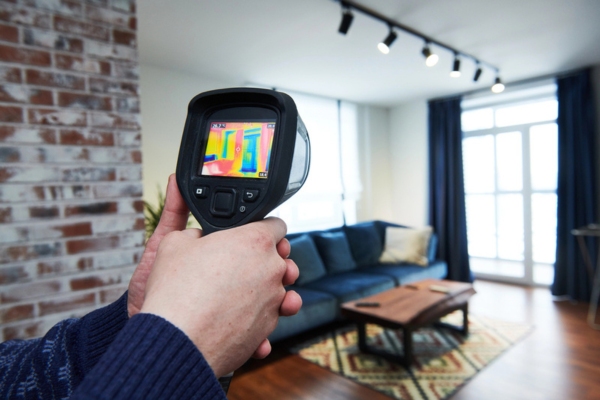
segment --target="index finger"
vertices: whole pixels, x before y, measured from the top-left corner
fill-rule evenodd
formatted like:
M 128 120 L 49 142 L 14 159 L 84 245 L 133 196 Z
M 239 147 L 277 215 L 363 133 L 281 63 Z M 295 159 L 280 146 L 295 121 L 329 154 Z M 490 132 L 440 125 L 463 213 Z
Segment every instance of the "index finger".
M 255 224 L 260 224 L 265 227 L 273 236 L 274 242 L 277 244 L 284 238 L 287 233 L 287 226 L 284 221 L 279 218 L 275 217 L 269 217 L 263 220 L 255 222 Z

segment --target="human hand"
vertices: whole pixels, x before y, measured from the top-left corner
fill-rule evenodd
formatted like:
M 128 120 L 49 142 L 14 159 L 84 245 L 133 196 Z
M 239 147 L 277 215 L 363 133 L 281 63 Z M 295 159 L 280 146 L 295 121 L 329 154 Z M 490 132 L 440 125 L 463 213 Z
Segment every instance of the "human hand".
M 165 198 L 165 205 L 158 225 L 153 234 L 148 241 L 141 259 L 130 281 L 128 291 L 128 302 L 127 306 L 129 318 L 140 312 L 144 299 L 146 283 L 154 263 L 158 247 L 163 238 L 170 232 L 185 230 L 189 215 L 189 210 L 179 191 L 174 173 L 169 178 Z
M 289 253 L 289 242 L 283 239 L 286 232 L 285 224 L 280 219 L 271 218 L 229 230 L 216 232 L 201 239 L 201 231 L 192 229 L 171 232 L 164 237 L 159 245 L 152 271 L 146 283 L 145 299 L 141 311 L 162 316 L 186 333 L 202 353 L 218 378 L 240 367 L 250 356 L 263 357 L 270 352 L 270 343 L 264 339 L 274 330 L 279 315 L 293 315 L 300 309 L 301 300 L 297 293 L 285 290 L 284 285 L 294 283 L 299 273 L 294 262 L 286 258 Z

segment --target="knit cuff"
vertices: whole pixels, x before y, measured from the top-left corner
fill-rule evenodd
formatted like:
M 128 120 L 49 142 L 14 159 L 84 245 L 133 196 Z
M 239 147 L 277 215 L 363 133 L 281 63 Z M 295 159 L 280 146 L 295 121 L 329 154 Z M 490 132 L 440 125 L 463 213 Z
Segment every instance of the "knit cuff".
M 127 291 L 117 301 L 105 307 L 96 310 L 88 314 L 81 319 L 81 329 L 78 333 L 78 339 L 81 371 L 84 375 L 93 368 L 126 324 L 129 319 L 127 311 Z
M 132 317 L 94 368 L 75 391 L 74 398 L 137 399 L 225 399 L 225 396 L 211 368 L 196 347 L 184 333 L 166 320 L 153 314 L 138 314 Z

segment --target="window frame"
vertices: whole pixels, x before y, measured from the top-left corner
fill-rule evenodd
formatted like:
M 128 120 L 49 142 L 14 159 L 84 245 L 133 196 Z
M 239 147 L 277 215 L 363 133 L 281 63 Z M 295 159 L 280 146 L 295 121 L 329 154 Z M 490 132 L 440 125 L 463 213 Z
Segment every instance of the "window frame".
M 548 100 L 557 100 L 556 93 L 556 84 L 552 82 L 519 91 L 510 92 L 505 96 L 488 96 L 472 99 L 463 100 L 461 113 L 488 107 L 493 109 L 493 127 L 462 132 L 463 139 L 488 135 L 494 135 L 494 157 L 496 157 L 496 141 L 497 135 L 517 131 L 521 133 L 522 161 L 522 187 L 521 191 L 509 190 L 498 190 L 498 178 L 497 159 L 494 160 L 494 168 L 495 178 L 493 195 L 495 204 L 496 240 L 496 249 L 498 249 L 498 195 L 503 194 L 517 193 L 522 195 L 523 209 L 523 219 L 524 249 L 522 261 L 514 261 L 499 258 L 498 254 L 493 258 L 469 256 L 471 262 L 491 261 L 499 268 L 502 263 L 522 263 L 523 276 L 503 275 L 473 271 L 478 278 L 505 282 L 547 287 L 548 284 L 534 281 L 534 268 L 535 264 L 552 265 L 547 263 L 533 262 L 533 255 L 532 195 L 538 193 L 549 193 L 556 194 L 556 189 L 533 190 L 531 183 L 530 129 L 534 126 L 556 123 L 556 120 L 547 120 L 508 126 L 497 127 L 495 117 L 496 109 L 504 107 L 543 101 Z M 465 198 L 470 194 L 465 191 Z

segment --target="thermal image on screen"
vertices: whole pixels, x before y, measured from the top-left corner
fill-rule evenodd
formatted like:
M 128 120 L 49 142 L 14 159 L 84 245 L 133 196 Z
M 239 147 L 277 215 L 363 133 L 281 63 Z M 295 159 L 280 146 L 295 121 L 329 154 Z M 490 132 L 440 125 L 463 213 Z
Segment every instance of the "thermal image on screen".
M 218 176 L 252 178 L 259 178 L 266 179 L 268 175 L 269 163 L 275 127 L 275 122 L 210 122 L 210 127 L 201 175 L 208 176 Z

